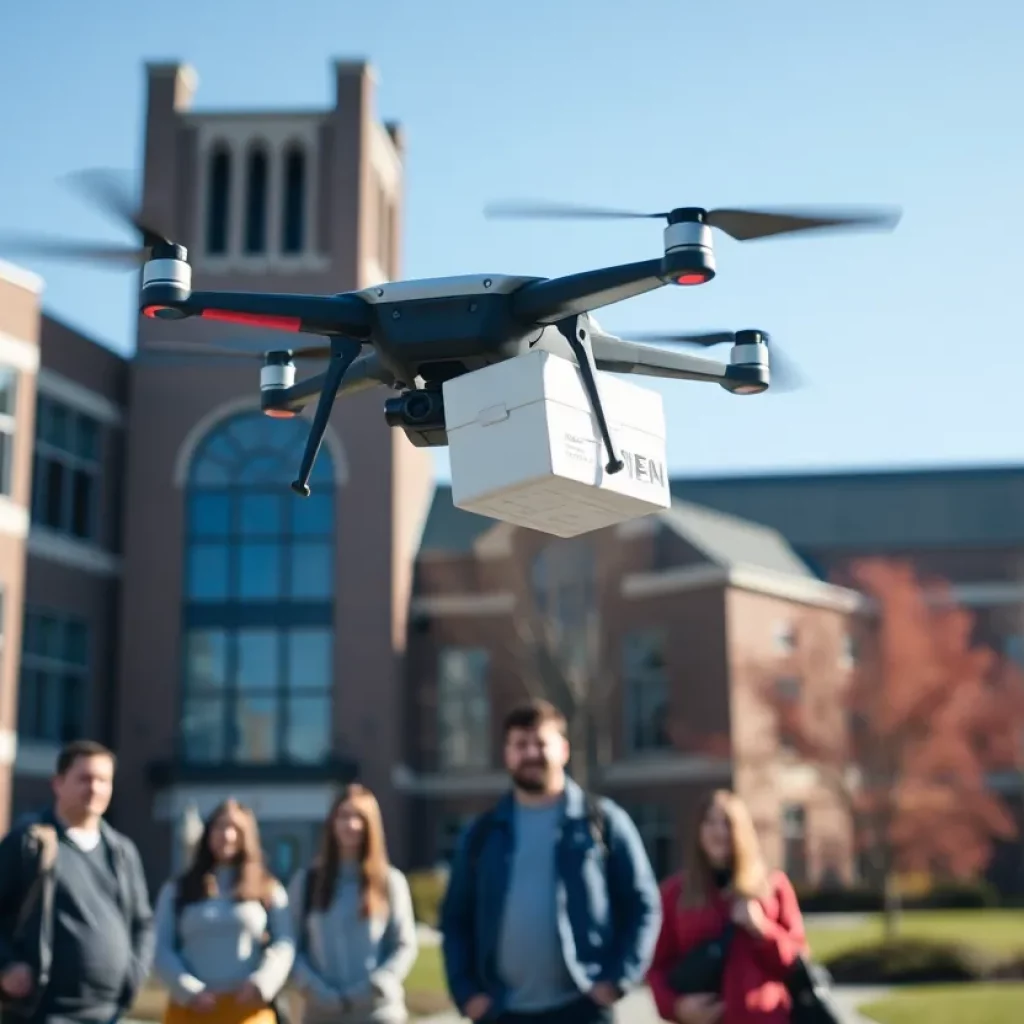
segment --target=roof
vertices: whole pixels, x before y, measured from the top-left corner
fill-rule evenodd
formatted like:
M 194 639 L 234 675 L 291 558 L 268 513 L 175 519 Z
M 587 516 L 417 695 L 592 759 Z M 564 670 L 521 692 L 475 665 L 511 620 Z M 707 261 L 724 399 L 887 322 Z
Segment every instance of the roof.
M 1024 469 L 1024 465 L 693 478 L 677 477 L 671 481 L 673 496 L 691 509 L 698 506 L 745 520 L 748 528 L 755 523 L 771 528 L 800 552 L 826 549 L 879 552 L 927 547 L 1024 546 Z M 493 524 L 492 520 L 454 508 L 449 485 L 438 485 L 424 530 L 421 551 L 468 553 L 475 539 Z
M 657 516 L 665 525 L 711 561 L 726 568 L 748 567 L 809 578 L 816 578 L 814 574 L 776 530 L 730 515 L 686 502 L 674 500 L 671 508 Z
M 838 549 L 884 551 L 928 547 L 1007 546 L 1024 545 L 1024 466 L 1009 466 L 869 472 L 798 474 L 708 478 L 673 478 L 671 485 L 674 496 L 773 527 L 798 549 Z

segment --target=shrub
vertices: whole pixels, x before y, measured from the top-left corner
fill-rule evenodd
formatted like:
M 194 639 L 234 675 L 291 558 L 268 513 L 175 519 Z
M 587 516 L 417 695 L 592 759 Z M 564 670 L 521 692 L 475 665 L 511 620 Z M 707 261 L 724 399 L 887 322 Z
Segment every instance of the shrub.
M 926 890 L 905 894 L 901 900 L 901 907 L 908 910 L 981 909 L 997 906 L 1000 902 L 997 891 L 983 880 L 963 883 L 939 883 Z M 797 891 L 803 913 L 874 913 L 884 910 L 884 894 L 879 890 L 861 886 L 845 888 Z
M 967 982 L 985 980 L 998 976 L 1006 977 L 1007 960 L 998 955 L 963 944 L 914 938 L 868 944 L 839 954 L 824 963 L 837 984 L 911 984 Z
M 436 928 L 439 922 L 440 910 L 447 886 L 447 871 L 440 869 L 428 869 L 410 873 L 408 877 L 415 916 L 418 922 Z

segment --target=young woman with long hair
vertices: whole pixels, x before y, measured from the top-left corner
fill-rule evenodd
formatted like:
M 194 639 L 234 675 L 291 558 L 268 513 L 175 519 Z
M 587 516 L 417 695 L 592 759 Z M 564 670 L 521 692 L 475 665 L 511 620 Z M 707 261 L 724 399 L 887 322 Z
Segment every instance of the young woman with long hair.
M 380 808 L 374 795 L 362 785 L 350 784 L 337 795 L 325 822 L 319 854 L 308 870 L 297 874 L 289 888 L 297 945 L 293 982 L 305 998 L 304 1024 L 361 1024 L 404 1024 L 408 1017 L 403 983 L 417 956 L 417 937 L 410 890 L 406 877 L 389 863 Z
M 234 800 L 226 800 L 209 815 L 189 866 L 181 876 L 165 884 L 159 894 L 155 915 L 156 943 L 154 970 L 170 993 L 164 1024 L 275 1024 L 276 1018 L 272 1005 L 287 981 L 294 959 L 294 942 L 286 891 L 265 866 L 254 812 Z
M 663 922 L 648 980 L 661 1018 L 680 1024 L 789 1024 L 791 1001 L 785 982 L 790 969 L 806 948 L 804 926 L 793 887 L 782 871 L 768 871 L 750 813 L 743 801 L 729 790 L 716 790 L 702 802 L 694 830 L 694 847 L 685 870 L 662 883 Z M 730 928 L 720 991 L 680 995 L 672 985 L 674 969 L 703 945 L 723 935 Z

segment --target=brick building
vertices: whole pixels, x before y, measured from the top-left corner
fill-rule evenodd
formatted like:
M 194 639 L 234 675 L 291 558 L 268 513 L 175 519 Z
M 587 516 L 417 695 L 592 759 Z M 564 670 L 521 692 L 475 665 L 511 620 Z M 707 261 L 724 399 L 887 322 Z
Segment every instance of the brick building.
M 832 583 L 850 557 L 872 553 L 906 554 L 957 583 L 959 598 L 978 610 L 985 638 L 1016 655 L 1024 651 L 1024 469 L 802 476 L 675 481 L 678 503 L 667 513 L 564 546 L 453 509 L 448 488 L 434 487 L 428 455 L 385 427 L 377 392 L 338 402 L 308 502 L 298 502 L 287 488 L 299 458 L 304 422 L 262 418 L 252 366 L 156 353 L 147 343 L 180 336 L 173 324 L 140 319 L 137 354 L 127 361 L 40 311 L 40 279 L 0 265 L 0 822 L 43 801 L 60 740 L 86 732 L 117 747 L 122 765 L 112 817 L 138 841 L 154 885 L 173 867 L 175 822 L 189 804 L 204 810 L 230 792 L 257 808 L 272 861 L 283 872 L 308 855 L 335 783 L 356 771 L 381 794 L 394 854 L 402 865 L 428 863 L 445 855 L 458 824 L 502 787 L 497 728 L 503 711 L 523 694 L 527 673 L 515 644 L 529 585 L 579 608 L 581 585 L 601 616 L 608 681 L 603 730 L 606 789 L 631 809 L 661 870 L 682 857 L 694 798 L 708 785 L 731 781 L 753 801 L 772 859 L 811 879 L 850 870 L 849 838 L 842 819 L 786 751 L 753 700 L 765 672 L 789 688 L 829 687 L 849 669 L 856 594 Z M 336 292 L 400 276 L 404 142 L 400 129 L 375 117 L 373 72 L 363 63 L 338 63 L 333 109 L 267 113 L 193 110 L 194 75 L 179 65 L 148 66 L 143 210 L 188 247 L 197 287 Z M 1024 885 L 1020 847 L 1000 852 L 1002 878 Z M 827 671 L 805 672 L 802 638 L 812 635 Z M 737 759 L 723 762 L 702 742 L 726 736 Z M 188 339 L 218 339 L 217 324 L 193 322 Z M 1019 796 L 1019 779 L 994 780 Z

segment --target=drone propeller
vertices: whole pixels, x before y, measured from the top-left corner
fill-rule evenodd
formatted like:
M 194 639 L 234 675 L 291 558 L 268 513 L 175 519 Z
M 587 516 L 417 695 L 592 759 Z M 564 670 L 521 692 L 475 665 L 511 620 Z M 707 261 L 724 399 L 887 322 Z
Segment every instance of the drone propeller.
M 75 173 L 64 179 L 64 183 L 118 223 L 129 228 L 138 238 L 137 243 L 93 243 L 86 241 L 38 236 L 0 236 L 0 249 L 15 255 L 63 260 L 91 262 L 108 269 L 137 269 L 146 261 L 153 246 L 170 241 L 165 234 L 141 219 L 131 195 L 131 190 L 126 176 L 110 170 L 94 169 Z
M 744 336 L 755 336 L 769 345 L 771 356 L 770 368 L 771 376 L 770 393 L 787 393 L 804 387 L 805 379 L 793 362 L 781 352 L 778 345 L 771 340 L 769 335 L 761 331 L 742 331 L 717 331 L 686 333 L 629 333 L 628 337 L 633 340 L 662 344 L 686 345 L 705 348 L 723 344 L 742 344 L 748 339 Z
M 171 354 L 224 357 L 263 362 L 268 352 L 287 352 L 292 360 L 326 360 L 330 358 L 331 350 L 329 345 L 311 346 L 296 349 L 284 343 L 278 348 L 265 345 L 259 349 L 253 349 L 250 339 L 240 340 L 226 339 L 215 343 L 180 341 L 157 341 L 147 342 L 144 347 L 145 352 L 154 351 Z
M 895 208 L 811 208 L 754 210 L 727 208 L 711 210 L 695 209 L 689 212 L 698 214 L 701 221 L 740 241 L 745 241 L 811 230 L 874 229 L 891 230 L 899 223 L 901 212 Z M 649 213 L 552 203 L 511 202 L 491 205 L 485 212 L 490 217 L 585 219 L 653 219 L 670 221 L 677 210 Z

